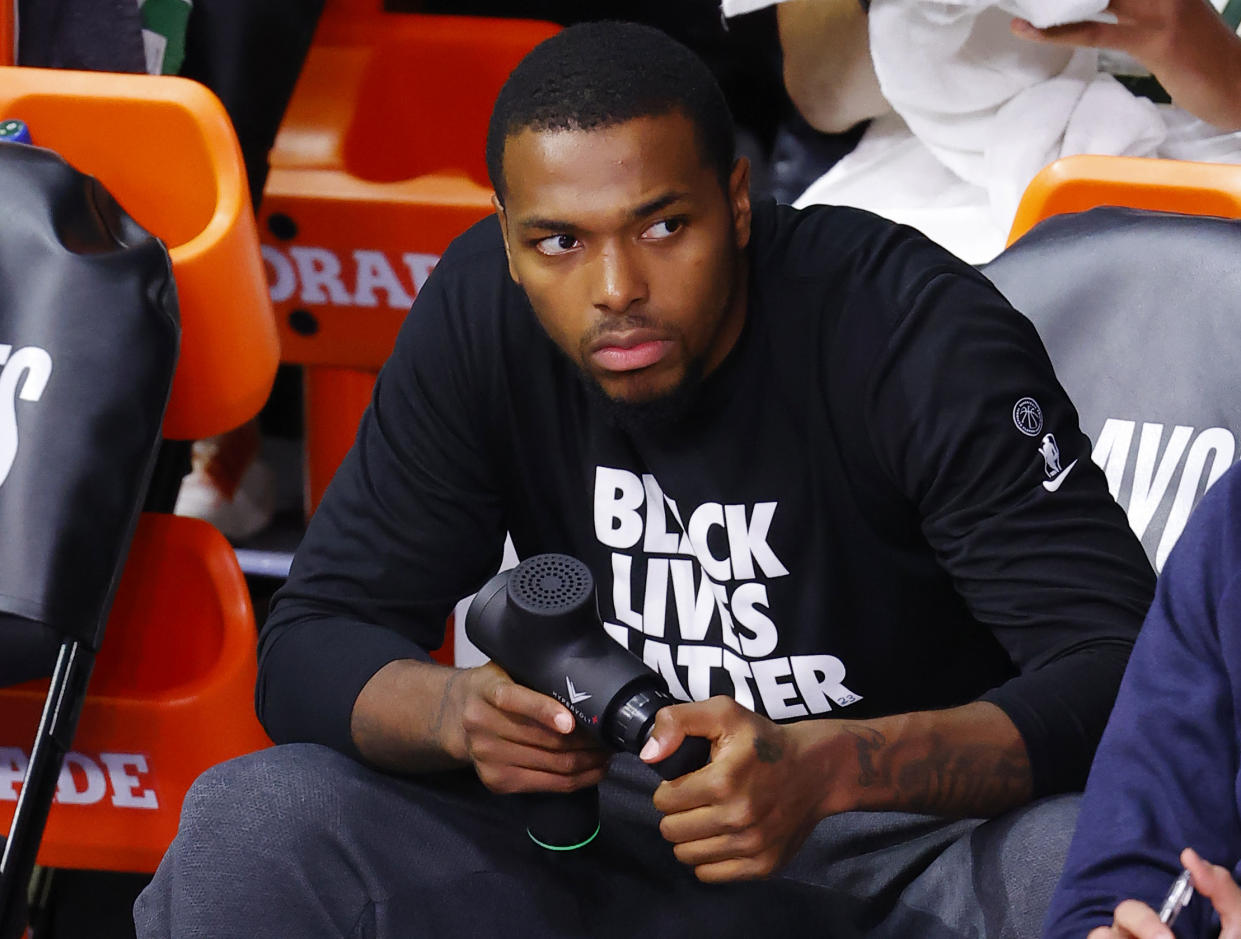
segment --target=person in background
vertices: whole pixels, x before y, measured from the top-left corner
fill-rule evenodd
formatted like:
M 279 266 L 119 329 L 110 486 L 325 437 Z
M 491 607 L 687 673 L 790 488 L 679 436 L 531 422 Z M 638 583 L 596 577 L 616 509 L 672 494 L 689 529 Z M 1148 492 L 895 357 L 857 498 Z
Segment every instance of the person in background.
M 1233 880 L 1241 871 L 1241 649 L 1241 466 L 1233 466 L 1203 497 L 1162 571 L 1153 605 L 1141 631 L 1089 777 L 1072 845 L 1049 911 L 1045 933 L 1048 939 L 1117 939 L 1209 936 L 1214 915 L 1222 922 L 1222 939 L 1241 937 L 1241 891 Z M 1183 865 L 1190 869 L 1197 893 L 1171 929 L 1160 924 L 1157 911 Z
M 852 204 L 913 225 L 973 264 L 988 261 L 1002 249 L 1022 192 L 1040 169 L 1063 155 L 1090 153 L 1241 163 L 1241 41 L 1235 32 L 1241 4 L 1232 4 L 1222 17 L 1206 0 L 1119 0 L 1048 0 L 994 4 L 989 0 L 964 0 L 950 4 L 913 0 L 876 0 L 867 7 L 856 0 L 790 0 L 777 6 L 786 89 L 807 121 L 820 130 L 838 133 L 867 121 L 856 147 L 809 185 L 793 204 Z M 740 13 L 770 0 L 723 0 L 724 13 Z

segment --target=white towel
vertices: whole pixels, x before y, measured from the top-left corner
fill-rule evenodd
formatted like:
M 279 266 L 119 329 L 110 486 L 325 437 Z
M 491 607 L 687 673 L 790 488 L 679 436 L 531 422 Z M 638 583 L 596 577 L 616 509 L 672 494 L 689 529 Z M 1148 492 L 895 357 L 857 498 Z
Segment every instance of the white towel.
M 740 15 L 783 2 L 783 0 L 721 0 L 721 12 L 724 17 L 731 17 Z
M 807 189 L 795 204 L 823 202 L 857 205 L 915 226 L 971 263 L 985 262 L 1002 250 L 1022 193 L 1040 169 L 1061 156 L 1084 153 L 1241 163 L 1241 133 L 1224 134 L 1175 107 L 1161 106 L 1131 94 L 1112 77 L 1099 71 L 1096 51 L 1033 43 L 1012 35 L 1008 23 L 1016 15 L 1040 25 L 1105 16 L 1104 0 L 1004 0 L 1002 7 L 979 0 L 871 0 L 869 27 L 872 57 L 882 90 L 898 117 L 875 120 L 856 148 Z
M 1107 22 L 1115 22 L 1116 18 L 1113 14 L 1102 12 L 1096 0 L 1076 0 L 1072 2 L 1058 0 L 1048 8 L 1043 5 L 1031 9 L 1019 0 L 1013 5 L 1014 15 L 1022 16 L 1041 28 L 1070 22 L 1095 19 Z M 740 15 L 781 3 L 786 0 L 721 0 L 721 13 L 726 18 Z
M 858 206 L 912 225 L 974 264 L 988 261 L 1003 248 L 1022 193 L 1039 170 L 1061 156 L 1088 153 L 1241 163 L 1241 132 L 1225 134 L 1179 109 L 1135 96 L 1101 70 L 1097 51 L 1031 42 L 1012 35 L 1009 25 L 1015 15 L 1042 27 L 1087 19 L 1109 20 L 1105 0 L 872 0 L 868 20 L 872 58 L 881 88 L 895 113 L 875 119 L 857 146 L 795 200 L 801 206 L 822 202 Z M 736 15 L 780 0 L 722 0 L 724 15 Z
M 1008 25 L 1014 15 L 1044 23 L 1059 23 L 1101 14 L 1107 0 L 1044 0 L 1028 3 L 1006 0 L 1003 9 L 979 0 L 873 0 L 869 20 L 872 58 L 884 95 L 918 140 L 954 174 L 984 190 L 995 225 L 1002 231 L 1012 219 L 1022 192 L 1039 169 L 1058 157 L 1078 152 L 1153 156 L 1166 135 L 1162 119 L 1152 102 L 1132 95 L 1109 76 L 1098 73 L 1096 51 L 1032 43 L 1012 35 Z

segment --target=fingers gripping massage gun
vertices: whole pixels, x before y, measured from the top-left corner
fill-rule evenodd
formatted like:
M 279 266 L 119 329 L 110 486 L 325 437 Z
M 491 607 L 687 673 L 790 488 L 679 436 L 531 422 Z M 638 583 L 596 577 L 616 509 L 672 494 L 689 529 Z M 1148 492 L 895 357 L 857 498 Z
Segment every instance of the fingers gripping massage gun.
M 467 637 L 518 683 L 557 699 L 574 714 L 578 724 L 611 748 L 637 754 L 649 738 L 658 710 L 675 702 L 662 678 L 606 634 L 599 618 L 593 578 L 585 563 L 562 554 L 540 554 L 492 578 L 477 594 L 467 612 L 465 627 Z M 591 787 L 568 794 L 534 794 L 527 798 L 528 834 L 538 845 L 555 850 L 566 850 L 587 845 L 599 830 L 597 788 Z M 673 779 L 706 765 L 709 757 L 709 742 L 694 736 L 653 767 L 665 779 Z

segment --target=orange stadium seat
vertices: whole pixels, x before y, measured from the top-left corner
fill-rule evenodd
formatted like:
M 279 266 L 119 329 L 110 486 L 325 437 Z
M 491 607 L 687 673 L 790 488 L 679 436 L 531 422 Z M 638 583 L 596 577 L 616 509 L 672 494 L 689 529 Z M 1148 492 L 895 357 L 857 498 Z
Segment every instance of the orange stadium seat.
M 38 861 L 45 866 L 152 873 L 175 834 L 183 796 L 197 775 L 215 763 L 271 744 L 254 717 L 255 629 L 248 589 L 228 541 L 207 522 L 148 511 L 139 523 L 96 662 L 83 712 L 57 788 L 57 798 L 44 833 Z M 10 816 L 48 684 L 44 680 L 0 692 L 0 740 L 0 819 Z
M 1241 174 L 1234 165 L 1098 155 L 1075 155 L 1054 161 L 1037 174 L 1023 194 L 1008 239 L 1010 246 L 1040 221 L 1054 215 L 1084 211 L 1093 207 L 1110 205 L 1183 214 L 1241 218 Z
M 260 233 L 280 335 L 282 361 L 306 366 L 307 513 L 312 512 L 352 440 L 379 368 L 388 355 L 409 305 L 449 241 L 492 209 L 483 153 L 490 106 L 509 72 L 530 48 L 557 30 L 553 24 L 531 21 L 378 12 L 378 4 L 329 2 L 273 147 L 260 216 Z
M 244 578 L 228 541 L 206 522 L 148 511 L 139 523 L 111 610 L 76 730 L 69 722 L 66 753 L 39 848 L 38 862 L 46 866 L 152 872 L 174 834 L 184 793 L 195 776 L 221 760 L 271 744 L 253 714 L 256 626 Z M 240 150 L 224 108 L 204 86 L 181 78 L 0 67 L 0 114 L 26 121 L 37 144 L 55 151 L 78 170 L 96 177 L 138 223 L 165 242 L 171 260 L 181 311 L 181 351 L 162 428 L 165 440 L 187 441 L 223 432 L 255 416 L 270 393 L 278 361 L 277 337 Z M 0 690 L 0 829 L 8 833 L 49 684 L 38 681 Z
M 338 0 L 328 3 L 274 145 L 260 213 L 260 234 L 280 336 L 282 362 L 304 366 L 305 460 L 305 511 L 311 514 L 352 442 L 360 419 L 369 402 L 377 372 L 389 354 L 411 302 L 450 240 L 493 210 L 484 156 L 486 129 L 492 105 L 507 75 L 528 50 L 560 27 L 540 21 L 382 12 L 375 0 Z M 452 623 L 435 658 L 449 665 L 454 658 Z

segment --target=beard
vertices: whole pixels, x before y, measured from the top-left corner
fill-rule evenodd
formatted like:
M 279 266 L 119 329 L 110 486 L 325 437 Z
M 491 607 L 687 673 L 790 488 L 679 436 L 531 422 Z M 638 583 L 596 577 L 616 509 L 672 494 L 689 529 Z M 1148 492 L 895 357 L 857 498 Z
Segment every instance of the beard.
M 613 397 L 607 393 L 594 377 L 583 371 L 580 366 L 575 369 L 579 379 L 609 424 L 629 432 L 665 429 L 681 423 L 693 409 L 702 386 L 705 368 L 702 357 L 688 361 L 684 374 L 674 387 L 654 397 L 638 401 L 629 401 Z

